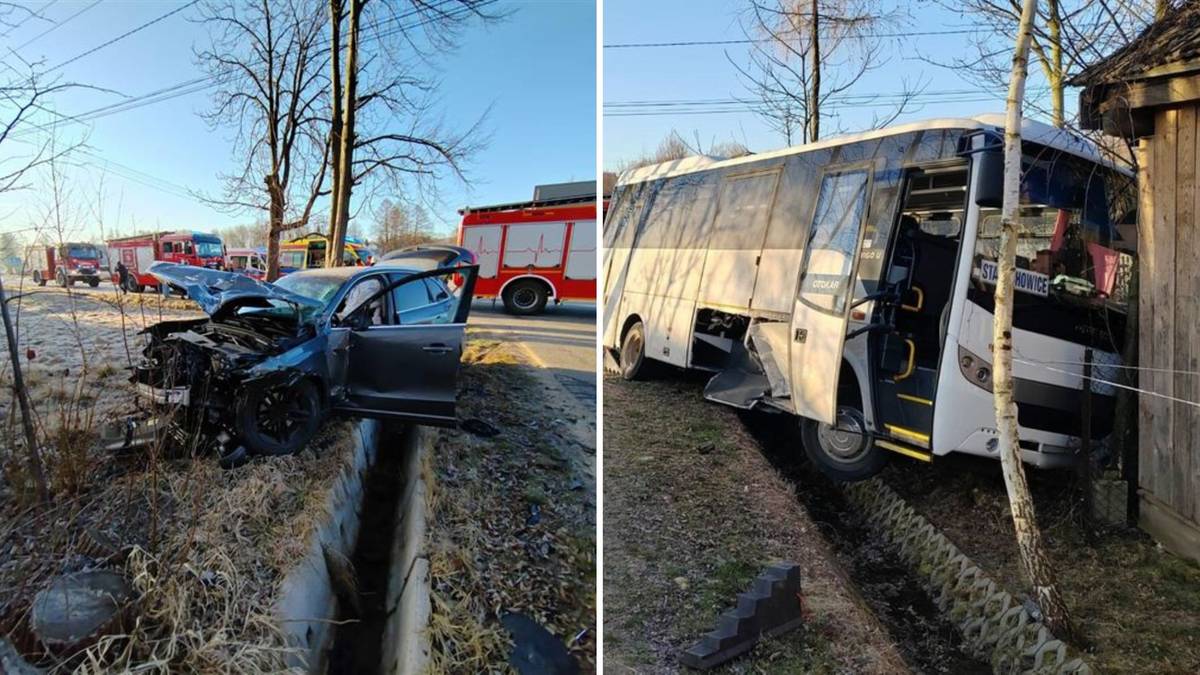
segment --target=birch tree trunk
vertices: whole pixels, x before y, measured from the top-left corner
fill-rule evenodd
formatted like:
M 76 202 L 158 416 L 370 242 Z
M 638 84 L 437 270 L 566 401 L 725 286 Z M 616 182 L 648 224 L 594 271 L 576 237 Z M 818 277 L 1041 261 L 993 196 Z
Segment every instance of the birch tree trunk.
M 1038 0 L 1024 0 L 1013 60 L 1007 106 L 1004 157 L 1002 228 L 995 299 L 993 338 L 993 363 L 994 402 L 999 434 L 1000 457 L 1022 564 L 1032 586 L 1034 597 L 1042 612 L 1044 623 L 1060 639 L 1069 640 L 1073 635 L 1068 611 L 1057 586 L 1053 569 L 1044 548 L 1020 455 L 1012 360 L 1012 326 L 1017 236 L 1016 223 L 1020 193 L 1022 107 L 1027 73 L 1031 30 Z

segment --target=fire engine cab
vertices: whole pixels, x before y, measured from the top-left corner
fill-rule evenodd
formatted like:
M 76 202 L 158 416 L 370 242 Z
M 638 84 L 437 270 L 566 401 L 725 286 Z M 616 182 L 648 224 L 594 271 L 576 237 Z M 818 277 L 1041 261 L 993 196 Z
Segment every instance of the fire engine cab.
M 225 250 L 221 240 L 216 235 L 183 231 L 177 231 L 133 236 L 109 240 L 108 245 L 113 261 L 113 283 L 120 284 L 120 276 L 116 267 L 117 263 L 123 264 L 127 270 L 126 290 L 140 293 L 148 286 L 157 288 L 158 281 L 146 271 L 153 262 L 162 260 L 182 264 L 219 269 L 223 269 Z
M 596 283 L 597 200 L 594 181 L 536 186 L 532 201 L 488 206 L 466 207 L 458 211 L 462 216 L 457 238 L 457 243 L 475 254 L 479 267 L 475 290 L 475 298 L 501 298 L 508 313 L 525 315 L 541 313 L 550 300 L 559 303 L 565 300 L 596 301 Z
M 104 257 L 102 251 L 94 244 L 69 242 L 54 246 L 35 246 L 30 249 L 27 258 L 33 268 L 32 274 L 34 282 L 43 287 L 49 281 L 53 281 L 63 287 L 74 284 L 77 280 L 86 283 L 92 287 L 97 287 L 102 277 L 101 272 Z

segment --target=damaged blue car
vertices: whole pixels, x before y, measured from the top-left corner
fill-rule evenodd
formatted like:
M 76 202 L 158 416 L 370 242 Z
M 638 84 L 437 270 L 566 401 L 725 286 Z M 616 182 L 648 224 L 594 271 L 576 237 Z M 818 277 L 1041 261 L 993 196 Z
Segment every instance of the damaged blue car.
M 170 263 L 157 263 L 148 270 L 163 284 L 192 298 L 209 318 L 161 322 L 146 329 L 149 340 L 132 378 L 139 393 L 165 414 L 154 425 L 175 438 L 226 455 L 237 452 L 273 455 L 293 453 L 304 447 L 331 414 L 390 419 L 442 426 L 456 425 L 455 403 L 461 351 L 478 267 L 469 251 L 446 246 L 436 251 L 414 250 L 372 267 L 344 267 L 298 271 L 270 284 L 239 274 Z

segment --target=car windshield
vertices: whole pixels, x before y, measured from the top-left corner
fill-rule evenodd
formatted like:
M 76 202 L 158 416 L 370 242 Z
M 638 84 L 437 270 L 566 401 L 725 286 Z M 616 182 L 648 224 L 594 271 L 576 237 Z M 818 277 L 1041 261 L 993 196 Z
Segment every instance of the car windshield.
M 196 246 L 197 254 L 202 257 L 219 257 L 223 255 L 222 245 L 220 242 L 202 241 L 197 241 Z
M 94 247 L 88 246 L 73 246 L 68 247 L 67 254 L 70 258 L 75 258 L 93 260 L 98 259 L 98 252 Z
M 337 275 L 303 273 L 294 273 L 283 277 L 274 282 L 276 286 L 300 295 L 314 299 L 326 304 L 346 280 L 343 276 Z

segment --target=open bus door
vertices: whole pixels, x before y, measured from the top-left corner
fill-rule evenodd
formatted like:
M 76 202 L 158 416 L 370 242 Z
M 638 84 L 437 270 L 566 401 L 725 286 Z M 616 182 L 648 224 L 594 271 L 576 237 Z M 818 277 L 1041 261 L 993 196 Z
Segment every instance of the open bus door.
M 823 176 L 806 246 L 792 315 L 790 357 L 790 388 L 795 414 L 833 426 L 837 417 L 838 380 L 847 328 L 851 290 L 864 224 L 867 218 L 872 172 L 869 163 L 827 169 Z

